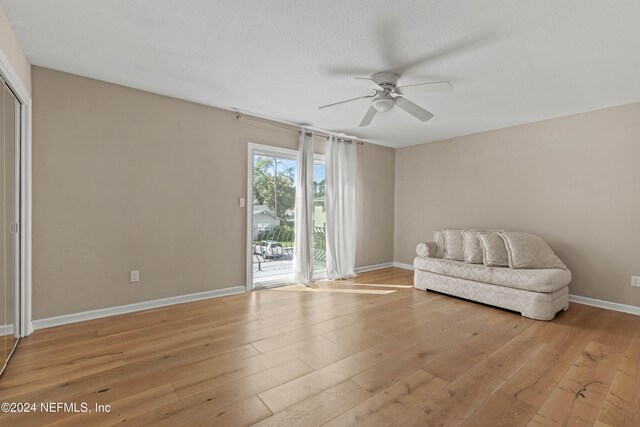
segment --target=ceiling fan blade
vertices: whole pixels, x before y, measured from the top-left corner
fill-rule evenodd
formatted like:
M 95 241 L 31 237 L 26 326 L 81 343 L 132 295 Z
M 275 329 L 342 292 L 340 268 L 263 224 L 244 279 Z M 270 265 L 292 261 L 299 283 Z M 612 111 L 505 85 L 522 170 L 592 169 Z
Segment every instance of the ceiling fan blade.
M 410 101 L 400 96 L 395 97 L 396 103 L 397 106 L 415 117 L 421 121 L 425 122 L 432 118 L 433 114 L 424 109 Z
M 438 82 L 434 82 L 413 84 L 400 86 L 396 87 L 393 93 L 404 94 L 415 92 L 440 92 L 449 91 L 453 90 L 453 87 L 449 81 L 440 81 Z
M 380 90 L 384 90 L 381 86 L 377 84 L 374 80 L 368 77 L 355 77 L 355 79 L 362 80 L 366 80 L 371 82 Z
M 371 95 L 363 96 L 349 99 L 329 104 L 318 107 L 318 109 L 322 109 L 350 102 L 362 99 L 371 98 L 375 96 L 375 93 Z
M 377 112 L 373 105 L 371 105 L 359 125 L 359 127 L 365 127 L 369 125 L 373 119 Z
M 406 74 L 409 70 L 423 66 L 427 64 L 443 60 L 453 56 L 457 56 L 475 49 L 479 48 L 496 39 L 496 35 L 492 33 L 482 32 L 478 32 L 469 35 L 455 42 L 446 45 L 436 50 L 414 59 L 388 71 L 392 71 L 400 75 Z
M 343 76 L 365 75 L 371 72 L 370 68 L 359 67 L 343 66 L 338 66 L 334 67 L 330 67 L 324 70 L 328 75 Z

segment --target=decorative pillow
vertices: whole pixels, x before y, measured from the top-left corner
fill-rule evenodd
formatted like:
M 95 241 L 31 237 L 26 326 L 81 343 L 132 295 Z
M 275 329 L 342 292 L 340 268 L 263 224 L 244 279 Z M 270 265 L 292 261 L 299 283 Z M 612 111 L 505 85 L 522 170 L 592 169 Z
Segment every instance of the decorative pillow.
M 482 232 L 477 234 L 477 237 L 480 243 L 482 250 L 483 263 L 485 266 L 498 267 L 509 267 L 509 259 L 506 247 L 505 242 L 499 235 L 497 232 Z
M 442 258 L 444 254 L 445 248 L 445 239 L 444 235 L 443 230 L 439 229 L 435 229 L 437 230 L 434 230 L 434 240 L 437 245 L 437 249 L 433 257 L 436 258 Z
M 519 232 L 501 232 L 499 234 L 505 242 L 509 260 L 509 267 L 516 269 L 567 269 L 566 265 L 559 259 L 545 241 L 541 237 L 529 233 Z
M 477 235 L 482 231 L 478 230 L 463 230 L 463 248 L 464 258 L 465 262 L 475 264 L 483 264 L 483 254 L 481 245 Z
M 436 257 L 434 255 L 436 254 L 437 246 L 434 242 L 426 242 L 422 243 L 419 243 L 416 248 L 416 252 L 418 256 L 423 257 L 432 258 Z
M 443 258 L 446 259 L 453 260 L 464 261 L 463 240 L 463 229 L 458 229 L 444 228 L 445 244 L 445 248 Z

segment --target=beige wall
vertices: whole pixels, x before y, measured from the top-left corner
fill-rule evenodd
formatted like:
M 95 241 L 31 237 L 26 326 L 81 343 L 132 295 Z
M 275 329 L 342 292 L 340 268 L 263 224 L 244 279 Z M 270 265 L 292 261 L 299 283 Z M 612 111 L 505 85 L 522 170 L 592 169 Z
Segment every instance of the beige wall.
M 6 13 L 1 4 L 0 7 L 0 49 L 9 62 L 29 94 L 31 93 L 31 66 L 21 47 Z
M 34 122 L 33 153 L 34 175 L 34 319 L 245 284 L 245 209 L 237 207 L 238 197 L 246 197 L 246 165 L 247 141 L 295 149 L 298 132 L 237 120 L 234 113 L 42 68 L 33 67 Z M 630 275 L 640 275 L 639 221 L 640 203 L 640 103 L 396 150 L 369 144 L 358 147 L 358 218 L 357 267 L 392 261 L 411 263 L 416 243 L 431 238 L 433 228 L 444 226 L 506 228 L 542 234 L 574 272 L 573 294 L 640 306 L 640 289 L 629 287 Z M 129 270 L 141 269 L 141 284 L 129 284 Z M 318 152 L 324 149 L 323 139 L 318 138 Z
M 447 226 L 469 228 L 505 228 L 532 232 L 542 235 L 573 272 L 571 294 L 640 306 L 640 289 L 630 287 L 630 276 L 640 274 L 640 103 L 513 127 L 396 150 L 395 261 L 412 263 L 416 243 L 432 239 L 432 229 Z
M 234 113 L 38 67 L 33 67 L 34 120 L 33 125 L 33 305 L 35 319 L 245 284 L 245 258 L 246 210 L 238 207 L 238 198 L 246 196 L 247 141 L 296 149 L 298 142 L 297 132 L 235 119 Z M 393 208 L 394 150 L 369 144 L 358 148 L 358 236 L 357 267 L 393 261 Z M 141 270 L 141 282 L 134 286 L 129 282 L 129 270 Z
M 395 150 L 371 144 L 367 144 L 358 148 L 357 195 L 357 209 L 356 214 L 357 229 L 356 266 L 367 266 L 392 261 L 394 254 L 394 231 L 393 227 L 394 213 Z

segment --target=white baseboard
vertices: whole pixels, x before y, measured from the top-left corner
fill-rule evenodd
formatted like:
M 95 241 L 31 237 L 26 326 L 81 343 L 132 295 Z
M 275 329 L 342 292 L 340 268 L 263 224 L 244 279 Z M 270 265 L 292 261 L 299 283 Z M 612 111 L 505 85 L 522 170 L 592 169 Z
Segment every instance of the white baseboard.
M 388 263 L 384 263 L 366 266 L 354 268 L 356 273 L 360 273 L 377 270 L 387 268 L 393 267 L 395 263 L 391 262 L 386 262 Z
M 395 267 L 413 271 L 414 269 L 413 265 L 404 263 L 397 262 L 393 262 L 393 266 Z
M 590 298 L 577 295 L 569 295 L 569 301 L 577 303 L 597 307 L 607 309 L 636 315 L 640 315 L 640 307 L 612 302 L 608 301 Z
M 32 323 L 34 330 L 78 322 L 134 312 L 183 303 L 213 298 L 228 295 L 242 293 L 246 291 L 246 286 L 236 286 L 227 288 L 196 293 L 165 298 L 119 306 L 93 310 L 82 312 L 69 314 L 34 320 Z
M 0 336 L 13 335 L 14 333 L 14 325 L 12 324 L 8 324 L 10 325 L 0 325 Z

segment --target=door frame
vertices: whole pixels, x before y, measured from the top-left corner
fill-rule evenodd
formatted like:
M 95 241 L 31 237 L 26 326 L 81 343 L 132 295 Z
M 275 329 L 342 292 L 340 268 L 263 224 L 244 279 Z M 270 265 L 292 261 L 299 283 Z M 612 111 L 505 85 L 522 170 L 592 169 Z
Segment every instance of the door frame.
M 14 327 L 18 337 L 25 337 L 33 332 L 32 319 L 32 100 L 31 96 L 13 68 L 10 62 L 2 50 L 0 50 L 0 76 L 15 95 L 20 105 L 19 117 L 20 121 L 19 132 L 19 138 L 16 155 L 19 160 L 19 171 L 18 188 L 20 213 L 18 221 L 18 230 L 19 248 L 16 254 L 19 260 L 18 272 L 19 276 L 18 287 L 15 291 L 17 304 L 17 323 Z
M 253 223 L 253 160 L 255 155 L 261 155 L 279 157 L 298 161 L 298 150 L 268 145 L 249 142 L 247 152 L 247 190 L 245 202 L 246 210 L 246 282 L 245 286 L 247 291 L 253 291 L 253 262 L 252 258 L 253 254 L 252 241 Z M 324 162 L 326 157 L 322 154 L 314 153 L 314 162 Z M 269 287 L 268 285 L 263 287 Z

